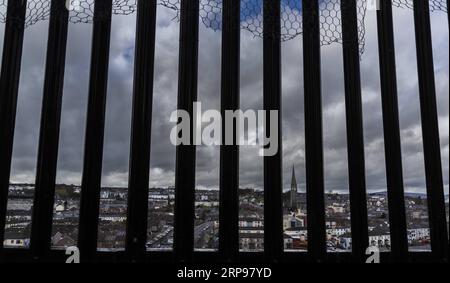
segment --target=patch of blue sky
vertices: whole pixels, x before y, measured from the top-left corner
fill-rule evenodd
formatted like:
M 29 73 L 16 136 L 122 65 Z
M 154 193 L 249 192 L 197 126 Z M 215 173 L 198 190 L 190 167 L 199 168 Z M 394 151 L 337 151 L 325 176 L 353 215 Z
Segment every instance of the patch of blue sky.
M 217 31 L 222 29 L 222 4 L 223 0 L 202 0 L 202 4 L 204 8 L 200 13 L 201 19 L 204 25 L 207 27 Z M 262 17 L 263 7 L 263 0 L 241 0 L 240 14 L 241 16 L 241 22 L 246 22 L 249 20 Z M 302 0 L 281 0 L 281 9 L 282 13 L 294 11 L 301 12 L 302 8 Z M 331 1 L 329 0 L 323 0 L 321 2 Z

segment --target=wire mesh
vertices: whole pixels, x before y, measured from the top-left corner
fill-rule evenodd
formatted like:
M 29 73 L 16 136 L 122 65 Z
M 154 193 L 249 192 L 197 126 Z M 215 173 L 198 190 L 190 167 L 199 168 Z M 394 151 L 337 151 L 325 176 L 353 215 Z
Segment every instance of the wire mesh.
M 320 0 L 320 22 L 321 32 L 320 36 L 322 45 L 328 45 L 335 42 L 342 43 L 342 37 L 340 5 L 341 0 Z M 290 40 L 302 34 L 302 0 L 281 0 L 281 40 L 284 41 Z M 263 33 L 263 0 L 241 0 L 241 28 L 248 31 L 256 37 L 262 37 Z M 222 28 L 222 0 L 200 0 L 200 20 L 206 27 L 216 31 Z M 70 21 L 73 23 L 89 23 L 93 21 L 94 7 L 95 0 L 64 0 L 70 12 Z M 48 19 L 50 12 L 50 0 L 27 0 L 27 7 L 26 28 L 40 21 Z M 367 0 L 357 0 L 358 27 L 359 41 L 361 53 L 364 51 L 365 20 Z M 137 0 L 113 0 L 113 14 L 120 15 L 128 15 L 136 12 Z M 447 12 L 447 5 L 446 0 L 429 0 L 430 4 L 430 12 L 438 11 Z M 180 7 L 180 0 L 159 0 L 158 4 L 173 10 L 178 14 Z M 392 0 L 394 7 L 413 9 L 413 0 Z M 6 18 L 6 10 L 7 0 L 0 0 L 0 23 L 4 23 Z M 174 20 L 178 19 L 177 15 Z
M 0 23 L 4 23 L 6 18 L 6 12 L 7 0 L 0 0 Z
M 447 12 L 447 4 L 445 0 L 429 0 L 430 5 L 429 3 L 430 10 L 431 12 L 440 11 Z M 393 0 L 393 6 L 401 8 L 406 8 L 413 9 L 413 0 Z

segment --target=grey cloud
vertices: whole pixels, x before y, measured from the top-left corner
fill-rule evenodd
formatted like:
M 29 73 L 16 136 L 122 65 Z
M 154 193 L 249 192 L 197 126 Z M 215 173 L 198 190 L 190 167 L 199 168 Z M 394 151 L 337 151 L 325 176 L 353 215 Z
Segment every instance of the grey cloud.
M 135 20 L 134 16 L 115 16 L 113 26 L 106 120 L 103 178 L 103 184 L 107 186 L 126 186 L 128 177 L 129 139 L 130 134 Z M 174 11 L 158 6 L 152 134 L 151 168 L 150 177 L 151 186 L 168 186 L 174 184 L 175 148 L 168 140 L 172 125 L 169 121 L 169 115 L 177 106 L 177 87 L 179 30 Z M 69 38 L 58 166 L 58 182 L 79 183 L 81 179 L 87 100 L 90 55 L 91 25 L 70 24 Z M 423 160 L 415 53 L 413 27 L 408 25 L 412 20 L 412 11 L 395 9 L 396 21 L 396 44 L 405 185 L 408 190 L 424 191 Z M 19 100 L 12 181 L 34 180 L 34 175 L 42 93 L 42 81 L 46 42 L 47 23 L 41 23 L 27 29 Z M 337 43 L 322 48 L 322 66 L 324 134 L 325 178 L 327 190 L 348 191 L 347 149 L 342 56 L 342 46 Z M 302 48 L 302 38 L 298 37 L 282 44 L 283 96 L 283 187 L 289 188 L 292 166 L 296 166 L 297 179 L 302 190 L 305 184 L 304 122 Z M 367 182 L 369 190 L 381 190 L 386 188 L 383 131 L 378 65 L 377 42 L 374 15 L 369 12 L 366 21 L 366 51 L 363 55 L 361 65 Z M 446 28 L 446 16 L 432 16 L 438 106 L 441 126 L 441 142 L 445 185 L 448 191 L 448 159 L 448 32 Z M 204 109 L 220 109 L 220 91 L 221 34 L 202 27 L 200 34 L 199 75 L 199 99 L 203 104 Z M 241 109 L 262 109 L 263 71 L 262 40 L 242 30 L 241 57 Z M 219 148 L 199 147 L 197 153 L 197 187 L 218 187 L 219 181 Z M 258 148 L 242 147 L 240 155 L 240 186 L 263 188 L 263 160 L 258 154 Z

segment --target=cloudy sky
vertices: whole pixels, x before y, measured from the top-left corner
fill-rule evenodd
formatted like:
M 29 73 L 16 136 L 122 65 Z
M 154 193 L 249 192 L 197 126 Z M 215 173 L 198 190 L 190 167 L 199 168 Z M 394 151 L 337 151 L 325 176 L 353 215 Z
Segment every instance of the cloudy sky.
M 122 16 L 116 15 L 113 19 L 102 184 L 106 186 L 126 186 L 128 179 L 128 166 L 130 135 L 132 84 L 134 52 L 135 15 Z M 169 121 L 170 114 L 176 107 L 178 60 L 179 25 L 175 18 L 177 12 L 160 6 L 158 9 L 156 59 L 150 186 L 169 186 L 174 184 L 175 149 L 168 138 L 173 125 Z M 87 103 L 87 98 L 92 25 L 86 24 L 70 24 L 63 104 L 57 181 L 61 183 L 80 184 L 81 178 Z M 48 21 L 44 21 L 26 29 L 21 79 L 20 84 L 11 182 L 34 182 L 38 139 Z M 412 10 L 394 9 L 400 115 L 405 186 L 408 191 L 425 191 L 425 185 L 416 60 L 415 55 L 413 15 Z M 325 178 L 327 191 L 348 192 L 348 178 L 342 48 L 338 42 L 322 47 Z M 385 166 L 375 13 L 368 10 L 365 21 L 365 51 L 361 59 L 366 160 L 367 184 L 370 191 L 386 190 Z M 298 37 L 282 44 L 283 128 L 283 151 L 284 187 L 289 188 L 292 165 L 296 167 L 297 180 L 301 189 L 305 189 L 303 95 L 302 38 Z M 449 181 L 449 90 L 448 31 L 447 14 L 435 11 L 432 15 L 433 41 L 444 178 L 447 194 Z M 201 25 L 199 61 L 199 97 L 204 109 L 220 109 L 220 68 L 221 32 Z M 247 31 L 242 31 L 241 56 L 241 109 L 262 109 L 263 77 L 262 40 Z M 219 147 L 201 147 L 197 151 L 197 183 L 199 188 L 217 188 L 219 183 Z M 240 183 L 242 187 L 263 188 L 262 158 L 258 156 L 258 148 L 243 147 L 241 151 L 240 172 Z M 0 35 L 3 35 L 4 24 L 0 24 Z

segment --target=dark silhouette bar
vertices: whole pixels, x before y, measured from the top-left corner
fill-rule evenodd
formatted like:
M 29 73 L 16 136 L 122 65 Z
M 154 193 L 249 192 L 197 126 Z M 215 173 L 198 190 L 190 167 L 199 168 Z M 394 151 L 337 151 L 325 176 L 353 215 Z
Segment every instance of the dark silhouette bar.
M 225 122 L 223 118 L 222 125 L 222 142 L 220 158 L 220 196 L 219 219 L 219 250 L 224 261 L 236 261 L 239 251 L 239 147 L 236 143 L 236 134 L 234 134 L 234 141 L 233 145 L 225 145 Z M 234 111 L 239 109 L 240 93 L 240 0 L 223 0 L 222 56 L 221 107 L 222 117 L 225 117 L 225 111 L 230 110 Z M 236 129 L 237 123 L 234 123 L 234 128 Z
M 357 0 L 343 0 L 341 3 L 341 10 L 343 42 L 343 53 L 346 115 L 347 135 L 349 181 L 351 216 L 352 246 L 352 252 L 356 261 L 364 261 L 366 250 L 369 246 L 368 220 L 365 173 L 365 158 L 364 145 L 363 124 L 361 90 L 360 65 L 358 33 Z
M 97 249 L 97 239 L 99 211 L 99 204 L 101 185 L 102 164 L 105 120 L 105 111 L 106 103 L 109 59 L 111 24 L 112 4 L 112 0 L 96 0 L 95 4 L 91 58 L 91 62 L 86 130 L 84 160 L 82 178 L 82 186 L 80 208 L 80 220 L 78 238 L 78 244 L 82 261 L 93 260 Z
M 319 12 L 319 0 L 303 0 L 303 34 L 304 84 L 305 114 L 305 148 L 306 170 L 307 211 L 308 235 L 308 251 L 312 260 L 317 261 L 324 261 L 326 256 L 325 204 L 324 187 L 323 142 L 322 109 L 321 88 L 321 62 L 320 39 Z
M 391 243 L 391 250 L 393 261 L 405 261 L 408 254 L 407 230 L 405 206 L 402 164 L 401 139 L 400 134 L 396 66 L 392 10 L 392 0 L 380 1 L 380 9 L 377 13 L 377 22 L 380 74 L 383 122 L 384 134 L 385 154 L 387 185 Z
M 193 259 L 194 237 L 195 199 L 195 177 L 196 155 L 196 147 L 192 144 L 193 138 L 193 130 L 196 125 L 192 118 L 191 121 L 191 145 L 178 145 L 176 151 L 175 194 L 175 210 L 174 247 L 175 257 L 181 261 L 189 261 Z M 181 0 L 180 19 L 179 73 L 178 90 L 178 110 L 186 110 L 193 118 L 193 103 L 197 100 L 198 70 L 199 0 Z
M 126 250 L 132 259 L 138 259 L 143 257 L 146 251 L 147 231 L 148 200 L 149 188 L 150 156 L 152 110 L 153 92 L 154 68 L 155 44 L 157 0 L 141 0 L 138 2 L 137 19 L 137 28 L 134 74 L 133 107 L 130 162 L 130 170 L 127 213 L 126 244 Z
M 433 255 L 437 260 L 448 259 L 448 240 L 446 216 L 442 170 L 439 133 L 438 116 L 436 102 L 436 94 L 432 45 L 430 19 L 429 5 L 428 1 L 418 0 L 414 0 L 414 17 L 418 72 L 420 104 L 422 123 L 422 132 L 424 152 L 426 183 L 427 188 L 431 245 Z
M 64 79 L 69 13 L 65 6 L 64 1 L 56 0 L 52 0 L 49 27 L 46 65 L 43 98 L 41 116 L 41 120 L 37 167 L 32 221 L 31 238 L 31 247 L 34 257 L 37 259 L 47 254 L 51 247 L 51 238 L 56 175 L 58 155 L 59 139 Z
M 281 67 L 280 14 L 280 0 L 265 0 L 263 7 L 264 25 L 263 32 L 264 80 L 264 110 L 266 110 L 266 123 L 265 136 L 272 136 L 274 129 L 271 128 L 271 119 L 270 110 L 278 110 L 278 123 L 276 126 L 278 129 L 278 152 L 273 156 L 264 156 L 264 252 L 266 260 L 271 261 L 275 261 L 280 260 L 283 250 L 282 198 L 282 149 L 281 138 L 282 134 L 281 121 Z
M 27 2 L 25 1 L 8 1 L 7 11 L 4 35 L 4 40 L 0 78 L 0 174 L 0 252 L 2 252 L 7 208 L 8 197 L 12 155 L 18 92 L 22 55 L 25 22 L 26 8 Z

